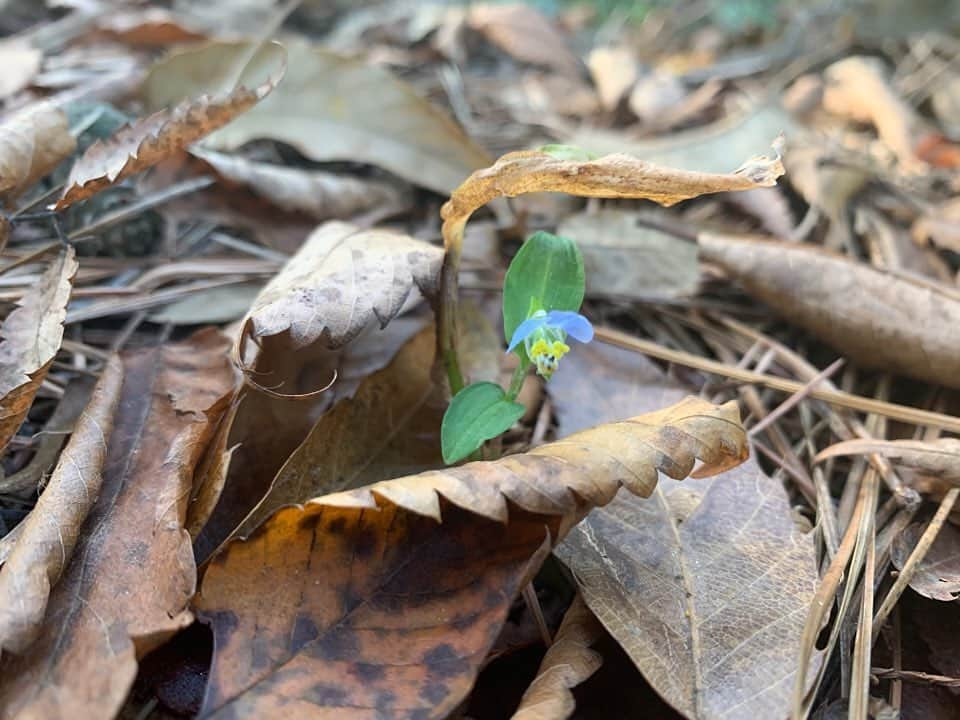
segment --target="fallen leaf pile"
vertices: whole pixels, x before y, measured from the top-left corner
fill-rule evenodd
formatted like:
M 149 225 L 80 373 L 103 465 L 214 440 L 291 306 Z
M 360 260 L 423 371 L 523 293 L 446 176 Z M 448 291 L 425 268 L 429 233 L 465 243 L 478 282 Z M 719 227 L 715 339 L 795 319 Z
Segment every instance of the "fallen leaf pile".
M 840 0 L 816 5 L 730 0 L 427 3 L 222 1 L 9 3 L 0 17 L 0 201 L 0 720 L 340 719 L 653 718 L 660 720 L 952 720 L 960 716 L 960 255 L 960 12 L 955 3 Z M 573 343 L 551 379 L 517 376 L 516 422 L 460 464 L 444 465 L 440 434 L 445 413 L 461 381 L 511 384 L 518 357 L 504 351 L 502 293 L 505 271 L 523 241 L 541 230 L 574 240 L 583 258 L 592 343 Z

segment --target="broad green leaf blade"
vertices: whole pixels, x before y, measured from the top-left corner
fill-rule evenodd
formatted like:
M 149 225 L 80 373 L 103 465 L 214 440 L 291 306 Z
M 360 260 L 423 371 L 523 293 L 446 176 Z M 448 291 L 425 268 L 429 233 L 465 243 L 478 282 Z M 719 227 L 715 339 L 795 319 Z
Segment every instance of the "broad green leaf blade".
M 585 288 L 585 279 L 583 258 L 575 242 L 567 238 L 552 235 L 545 232 L 537 232 L 527 239 L 513 258 L 504 280 L 503 309 L 505 339 L 509 342 L 518 325 L 528 317 L 532 309 L 578 311 L 583 300 Z M 519 355 L 527 361 L 525 349 L 519 348 Z
M 459 461 L 479 448 L 484 442 L 501 434 L 511 427 L 523 414 L 525 406 L 507 399 L 503 388 L 491 382 L 481 382 L 466 387 L 454 397 L 443 419 L 441 430 L 441 444 L 444 461 L 449 464 Z

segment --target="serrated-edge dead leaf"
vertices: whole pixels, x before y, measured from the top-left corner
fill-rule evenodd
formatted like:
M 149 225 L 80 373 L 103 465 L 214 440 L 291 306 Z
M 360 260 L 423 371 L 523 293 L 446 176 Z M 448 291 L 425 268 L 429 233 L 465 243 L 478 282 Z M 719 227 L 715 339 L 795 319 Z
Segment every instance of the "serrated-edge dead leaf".
M 841 456 L 867 454 L 878 454 L 897 461 L 904 466 L 960 484 L 960 438 L 942 438 L 930 441 L 906 440 L 856 439 L 839 442 L 824 449 L 815 457 L 814 462 L 821 462 L 827 459 Z
M 398 314 L 414 287 L 430 297 L 435 291 L 443 255 L 441 248 L 403 234 L 385 230 L 362 230 L 350 224 L 334 221 L 320 226 L 307 239 L 299 251 L 263 289 L 253 304 L 245 322 L 238 349 L 242 358 L 246 339 L 289 333 L 292 347 L 303 348 L 321 339 L 325 347 L 338 348 L 351 341 L 374 319 L 383 327 Z
M 576 706 L 571 689 L 588 679 L 603 663 L 602 655 L 590 648 L 603 634 L 603 627 L 585 604 L 581 595 L 577 594 L 566 613 L 552 645 L 547 651 L 539 667 L 537 675 L 524 694 L 511 720 L 564 720 L 573 714 Z
M 6 201 L 13 199 L 51 171 L 75 150 L 76 142 L 69 130 L 68 120 L 63 110 L 49 103 L 40 103 L 15 114 L 0 125 L 0 198 Z
M 214 625 L 215 650 L 203 715 L 227 717 L 232 713 L 266 713 L 294 698 L 301 713 L 344 707 L 356 691 L 358 707 L 390 706 L 392 718 L 444 717 L 466 693 L 507 612 L 512 594 L 531 578 L 542 559 L 535 551 L 547 526 L 553 541 L 560 538 L 594 506 L 609 503 L 621 485 L 644 497 L 653 491 L 660 471 L 679 480 L 691 472 L 698 457 L 703 462 L 699 475 L 719 471 L 743 461 L 747 447 L 735 402 L 718 407 L 692 396 L 670 408 L 588 430 L 524 454 L 396 479 L 311 500 L 302 507 L 280 509 L 249 538 L 232 542 L 209 564 L 197 607 Z M 404 539 L 408 527 L 444 543 L 445 553 L 461 554 L 452 543 L 468 541 L 472 553 L 489 554 L 492 573 L 499 543 L 511 543 L 508 566 L 499 565 L 496 589 L 460 580 L 443 595 L 448 602 L 454 590 L 472 593 L 469 600 L 497 610 L 481 636 L 471 624 L 470 647 L 460 651 L 446 640 L 421 659 L 409 657 L 411 646 L 396 639 L 385 652 L 379 643 L 375 657 L 358 655 L 368 633 L 404 631 L 404 622 L 415 622 L 412 632 L 426 632 L 445 621 L 430 606 L 424 578 L 417 582 L 424 597 L 408 592 L 370 601 L 402 571 L 421 573 L 417 547 L 398 547 L 382 534 L 388 530 Z M 296 586 L 276 597 L 269 608 L 257 603 L 246 613 L 238 603 L 238 589 L 256 583 L 260 592 L 285 582 L 284 573 L 295 573 Z M 325 552 L 338 569 L 324 583 L 304 582 L 303 562 L 321 572 Z M 468 577 L 474 573 L 462 559 L 447 571 Z M 488 543 L 478 547 L 460 533 L 483 533 Z M 335 687 L 330 686 L 331 675 L 360 679 Z M 398 567 L 379 567 L 399 560 L 397 555 L 413 554 Z M 265 560 L 268 545 L 283 566 Z M 340 556 L 369 559 L 369 564 L 346 562 Z M 263 656 L 250 644 L 271 648 Z M 402 611 L 412 601 L 418 610 Z M 521 531 L 523 540 L 508 538 Z
M 239 85 L 228 92 L 209 94 L 187 99 L 170 109 L 159 111 L 124 127 L 107 140 L 94 143 L 74 164 L 62 195 L 54 209 L 61 210 L 78 201 L 86 199 L 125 178 L 145 170 L 223 126 L 267 96 L 279 82 L 286 70 L 286 53 L 279 44 L 266 45 L 264 50 L 277 55 L 271 60 L 279 66 L 263 83 L 251 89 Z
M 7 445 L 22 423 L 55 355 L 59 350 L 63 336 L 63 324 L 75 274 L 78 266 L 73 246 L 66 246 L 50 265 L 39 282 L 25 293 L 18 306 L 6 317 L 0 330 L 3 339 L 0 343 L 0 451 Z
M 22 532 L 0 572 L 0 651 L 24 652 L 39 633 L 44 618 L 51 589 L 56 584 L 71 558 L 83 523 L 98 497 L 103 478 L 102 469 L 107 450 L 106 441 L 111 432 L 123 378 L 123 364 L 115 357 L 109 360 L 86 408 L 81 415 L 72 436 L 36 505 L 24 522 Z

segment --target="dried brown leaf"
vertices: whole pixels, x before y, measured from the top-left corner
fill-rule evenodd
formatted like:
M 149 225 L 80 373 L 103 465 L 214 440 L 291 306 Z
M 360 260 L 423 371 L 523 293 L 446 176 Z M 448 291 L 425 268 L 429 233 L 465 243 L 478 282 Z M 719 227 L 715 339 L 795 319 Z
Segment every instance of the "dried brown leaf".
M 8 201 L 14 198 L 47 174 L 74 151 L 77 142 L 70 133 L 66 115 L 61 109 L 50 104 L 41 103 L 15 114 L 0 125 L 0 199 Z
M 113 717 L 118 713 L 137 674 L 137 660 L 193 620 L 187 606 L 195 589 L 196 573 L 189 537 L 183 525 L 193 472 L 218 418 L 209 414 L 235 386 L 234 371 L 229 359 L 229 340 L 215 330 L 202 331 L 183 343 L 123 354 L 123 381 L 112 433 L 108 440 L 102 487 L 67 570 L 52 592 L 40 635 L 22 656 L 7 655 L 0 664 L 0 717 L 91 720 Z
M 312 500 L 304 506 L 279 510 L 248 539 L 231 543 L 208 567 L 197 607 L 214 629 L 215 653 L 202 715 L 213 717 L 271 715 L 282 705 L 288 713 L 318 716 L 337 713 L 349 705 L 359 714 L 407 718 L 445 718 L 468 691 L 503 622 L 514 595 L 538 567 L 550 542 L 563 535 L 594 505 L 608 503 L 621 485 L 647 496 L 656 486 L 658 471 L 681 479 L 693 469 L 696 455 L 704 462 L 701 473 L 717 472 L 741 461 L 745 440 L 734 404 L 717 407 L 693 397 L 668 409 L 590 430 L 517 456 L 401 478 Z
M 428 296 L 435 292 L 443 253 L 440 248 L 402 234 L 384 230 L 361 230 L 349 224 L 333 221 L 318 227 L 278 274 L 261 292 L 245 320 L 241 349 L 248 337 L 255 339 L 287 332 L 293 348 L 302 348 L 319 341 L 327 348 L 338 348 L 350 342 L 375 318 L 383 328 L 398 314 L 415 287 Z
M 15 309 L 6 317 L 0 330 L 3 339 L 0 343 L 0 449 L 5 447 L 18 430 L 25 417 L 54 357 L 59 350 L 63 335 L 63 324 L 74 278 L 78 267 L 73 246 L 65 246 L 44 273 L 40 281 L 26 292 Z
M 945 602 L 952 602 L 960 596 L 960 531 L 949 523 L 940 528 L 936 538 L 927 553 L 915 568 L 909 584 L 912 589 L 925 597 Z M 926 528 L 925 523 L 913 523 L 895 538 L 890 548 L 891 560 L 898 570 L 903 568 Z
M 72 556 L 82 525 L 99 495 L 103 479 L 102 470 L 107 451 L 106 440 L 111 431 L 123 380 L 123 368 L 119 360 L 113 357 L 107 364 L 87 408 L 81 416 L 70 440 L 36 505 L 26 519 L 15 546 L 0 571 L 0 652 L 24 653 L 40 632 L 52 588 L 56 585 Z
M 622 492 L 608 505 L 593 511 L 555 551 L 574 573 L 587 604 L 661 696 L 687 718 L 783 717 L 789 705 L 804 619 L 818 579 L 813 540 L 796 531 L 787 494 L 780 483 L 766 476 L 752 460 L 740 466 L 714 478 L 679 483 L 663 478 L 646 502 Z M 624 412 L 637 412 L 680 396 L 683 391 L 640 355 L 608 346 L 589 345 L 566 357 L 550 384 L 561 432 L 572 431 Z
M 575 700 L 570 689 L 586 680 L 602 665 L 603 659 L 601 655 L 590 648 L 603 634 L 602 626 L 587 607 L 581 596 L 577 595 L 565 615 L 553 643 L 542 660 L 536 677 L 524 694 L 519 706 L 513 715 L 511 720 L 564 720 L 572 715 L 575 709 Z
M 220 150 L 232 150 L 253 139 L 274 139 L 291 145 L 313 160 L 362 162 L 381 167 L 415 184 L 448 194 L 470 171 L 489 164 L 489 156 L 466 135 L 446 114 L 417 95 L 414 89 L 384 69 L 301 42 L 288 42 L 289 68 L 286 77 L 270 97 L 207 140 L 205 145 Z M 144 94 L 149 108 L 161 108 L 182 94 L 184 87 L 203 87 L 195 67 L 229 64 L 248 51 L 249 42 L 214 42 L 173 54 L 155 66 L 144 83 Z
M 855 439 L 837 443 L 821 451 L 815 458 L 815 462 L 820 462 L 829 458 L 848 455 L 877 454 L 896 460 L 899 464 L 948 480 L 960 483 L 960 439 L 952 438 L 942 438 L 933 441 L 903 440 Z
M 396 187 L 388 183 L 322 171 L 314 171 L 254 161 L 207 150 L 194 149 L 193 153 L 212 166 L 220 176 L 234 183 L 245 185 L 258 195 L 284 210 L 304 213 L 316 220 L 345 219 L 357 214 L 375 209 L 402 207 L 402 194 Z
M 704 233 L 698 239 L 701 259 L 719 266 L 753 296 L 865 367 L 881 369 L 952 387 L 960 387 L 960 375 L 956 371 L 956 352 L 960 342 L 960 303 L 950 295 L 936 290 L 817 249 L 793 244 Z
M 251 89 L 242 84 L 189 98 L 171 108 L 159 111 L 124 127 L 106 141 L 94 143 L 74 164 L 62 196 L 55 206 L 59 211 L 76 202 L 90 197 L 121 180 L 153 166 L 226 124 L 267 96 L 281 79 L 286 69 L 286 53 L 279 44 L 267 44 L 254 55 L 245 71 L 249 75 L 268 76 Z M 211 84 L 209 74 L 229 72 L 229 67 L 207 68 L 207 89 Z
M 581 74 L 581 63 L 569 48 L 565 37 L 545 16 L 531 6 L 519 3 L 501 4 L 482 3 L 471 5 L 467 15 L 467 25 L 483 34 L 487 39 L 517 60 L 529 64 L 550 68 L 575 79 Z
M 175 45 L 201 41 L 206 39 L 206 34 L 193 28 L 182 18 L 164 8 L 156 7 L 146 7 L 127 10 L 106 14 L 99 19 L 98 26 L 100 33 L 109 39 L 118 41 L 133 47 L 157 48 L 164 49 Z

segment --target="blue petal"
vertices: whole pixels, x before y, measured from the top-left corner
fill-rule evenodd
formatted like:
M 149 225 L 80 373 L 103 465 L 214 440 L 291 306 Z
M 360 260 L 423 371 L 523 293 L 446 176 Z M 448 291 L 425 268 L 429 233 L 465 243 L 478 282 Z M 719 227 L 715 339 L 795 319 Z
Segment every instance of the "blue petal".
M 548 316 L 541 316 L 539 317 L 532 317 L 525 320 L 517 327 L 512 336 L 507 352 L 511 352 L 532 333 L 541 328 L 548 323 Z
M 583 343 L 588 343 L 594 338 L 594 331 L 592 325 L 589 320 L 579 313 L 568 311 L 552 311 L 547 314 L 547 321 L 549 326 L 559 328 L 575 339 Z

